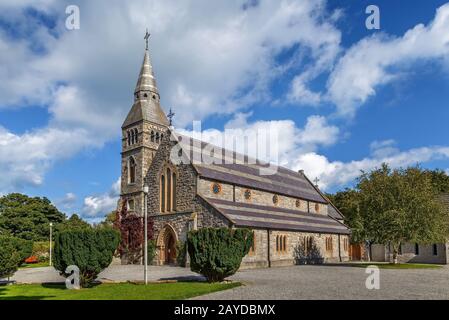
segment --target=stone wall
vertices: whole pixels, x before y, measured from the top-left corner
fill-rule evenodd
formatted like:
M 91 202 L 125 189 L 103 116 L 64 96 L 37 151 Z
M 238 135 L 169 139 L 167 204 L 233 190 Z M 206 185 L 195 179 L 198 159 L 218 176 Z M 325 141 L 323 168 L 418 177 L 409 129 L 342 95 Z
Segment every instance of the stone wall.
M 328 208 L 327 204 L 317 203 L 315 202 L 282 195 L 278 195 L 278 203 L 274 205 L 273 200 L 274 193 L 267 192 L 255 189 L 238 186 L 234 186 L 231 184 L 224 183 L 202 178 L 198 178 L 198 192 L 202 195 L 209 198 L 217 198 L 230 201 L 242 202 L 269 206 L 273 206 L 306 212 L 315 213 L 324 215 L 328 215 Z M 213 193 L 212 186 L 214 183 L 218 183 L 221 187 L 221 191 L 217 194 Z M 245 193 L 248 189 L 251 194 L 250 200 L 245 198 Z M 297 207 L 297 200 L 299 200 L 299 207 Z M 318 206 L 318 210 L 316 210 L 316 206 Z
M 129 210 L 143 216 L 144 199 L 143 192 L 144 178 L 146 175 L 158 148 L 161 142 L 151 141 L 151 131 L 163 134 L 165 133 L 166 129 L 165 127 L 151 123 L 147 121 L 142 121 L 122 130 L 122 148 L 121 171 L 121 197 L 123 201 L 133 200 L 134 204 L 134 209 Z M 128 174 L 128 162 L 131 156 L 133 157 L 136 163 L 135 183 L 129 183 Z M 138 138 L 137 142 L 128 146 L 127 136 L 127 132 L 134 129 L 138 129 Z
M 398 255 L 398 262 L 403 263 L 426 263 L 445 264 L 449 263 L 448 251 L 449 243 L 440 243 L 436 244 L 437 248 L 437 254 L 435 255 L 433 251 L 433 244 L 418 244 L 418 254 L 416 254 L 415 249 L 415 243 L 406 243 L 402 245 L 402 253 Z M 377 244 L 372 246 L 372 260 L 382 262 L 393 262 L 393 254 L 391 248 L 387 246 Z
M 332 263 L 349 260 L 349 255 L 348 248 L 344 248 L 344 238 L 349 242 L 348 236 L 344 235 L 326 234 L 273 230 L 269 231 L 262 229 L 254 229 L 255 239 L 255 253 L 251 252 L 243 258 L 241 269 L 265 266 L 269 266 L 268 253 L 268 244 L 270 247 L 270 259 L 272 267 L 292 265 L 296 263 L 295 254 L 295 248 L 299 245 L 303 245 L 305 237 L 312 237 L 320 251 L 325 263 Z M 276 236 L 286 236 L 286 251 L 276 251 Z M 332 251 L 326 250 L 326 238 L 332 238 Z M 339 245 L 339 238 L 340 240 L 340 248 Z M 269 244 L 268 237 L 270 238 Z

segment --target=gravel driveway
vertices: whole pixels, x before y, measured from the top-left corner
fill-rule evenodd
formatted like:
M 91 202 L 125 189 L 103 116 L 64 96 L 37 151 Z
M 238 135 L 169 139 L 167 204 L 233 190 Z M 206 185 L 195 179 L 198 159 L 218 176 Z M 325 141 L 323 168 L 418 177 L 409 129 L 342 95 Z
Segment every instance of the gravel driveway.
M 239 272 L 230 279 L 243 282 L 244 286 L 199 297 L 194 299 L 239 299 L 243 300 L 262 299 L 449 299 L 449 265 L 439 269 L 403 269 L 399 270 L 385 269 L 380 269 L 380 290 L 367 290 L 364 284 L 368 276 L 365 272 L 365 268 L 342 266 L 293 266 L 280 268 L 245 270 Z M 138 265 L 112 265 L 98 276 L 101 281 L 142 281 L 143 275 L 143 267 Z M 202 279 L 202 277 L 185 268 L 162 266 L 150 266 L 149 271 L 149 281 Z M 20 269 L 12 279 L 22 283 L 60 282 L 65 280 L 52 268 Z
M 292 266 L 290 267 L 241 271 L 235 275 L 231 279 L 243 282 L 247 285 L 233 289 L 214 293 L 195 298 L 196 299 L 237 299 L 241 300 L 264 299 L 449 299 L 449 266 L 438 269 L 403 269 L 399 270 L 385 269 L 380 269 L 380 290 L 368 290 L 364 284 L 369 275 L 365 273 L 365 268 L 345 266 Z

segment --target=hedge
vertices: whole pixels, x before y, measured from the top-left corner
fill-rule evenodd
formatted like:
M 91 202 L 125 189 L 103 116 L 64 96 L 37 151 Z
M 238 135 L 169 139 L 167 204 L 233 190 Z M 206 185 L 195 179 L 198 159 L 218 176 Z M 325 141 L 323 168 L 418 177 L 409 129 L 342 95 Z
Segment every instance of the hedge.
M 55 237 L 55 244 L 53 258 L 53 263 L 55 268 L 60 271 L 62 275 L 66 275 L 65 271 L 68 266 L 73 265 L 77 266 L 80 271 L 80 286 L 85 287 L 90 286 L 100 272 L 110 265 L 113 259 L 113 255 L 119 244 L 120 236 L 116 230 L 110 229 L 85 229 L 83 230 L 64 230 L 57 233 Z
M 17 239 L 10 236 L 0 236 L 0 278 L 8 278 L 12 276 L 16 272 L 18 268 L 21 263 L 21 255 L 16 247 L 17 243 Z
M 199 230 L 189 232 L 187 238 L 187 246 L 190 257 L 190 265 L 192 271 L 202 274 L 210 282 L 222 281 L 227 277 L 232 275 L 239 269 L 242 259 L 248 252 L 251 246 L 253 239 L 253 235 L 251 231 L 247 229 L 213 228 L 204 228 Z

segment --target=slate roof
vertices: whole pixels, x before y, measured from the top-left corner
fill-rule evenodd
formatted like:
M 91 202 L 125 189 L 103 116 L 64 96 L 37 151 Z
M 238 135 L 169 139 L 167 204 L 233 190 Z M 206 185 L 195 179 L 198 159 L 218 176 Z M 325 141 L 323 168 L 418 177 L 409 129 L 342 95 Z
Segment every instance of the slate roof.
M 214 146 L 215 150 L 207 160 L 207 164 L 201 162 L 201 150 L 208 146 L 212 147 L 208 143 L 175 133 L 174 135 L 183 151 L 183 155 L 188 158 L 183 160 L 192 164 L 200 177 L 204 178 L 261 190 L 277 194 L 328 204 L 329 211 L 328 215 L 309 213 L 297 210 L 251 203 L 238 202 L 221 199 L 209 198 L 199 195 L 204 201 L 238 227 L 268 228 L 273 229 L 323 233 L 348 234 L 351 233 L 347 226 L 336 220 L 344 218 L 341 214 L 319 190 L 307 178 L 304 174 L 279 166 L 274 174 L 268 175 L 261 174 L 268 165 L 252 158 Z M 230 162 L 218 161 L 224 158 Z M 234 163 L 230 163 L 231 158 Z
M 135 123 L 139 121 L 144 120 L 168 126 L 169 124 L 168 120 L 165 114 L 162 110 L 159 103 L 152 99 L 147 100 L 139 100 L 135 101 L 124 122 L 121 128 L 124 128 Z
M 347 234 L 351 233 L 345 225 L 326 215 L 315 214 L 284 208 L 245 203 L 213 198 L 207 198 L 201 197 L 215 209 L 221 213 L 237 227 L 249 227 L 266 228 L 282 230 L 287 230 L 322 233 Z
M 208 160 L 217 160 L 226 159 L 215 163 L 205 164 L 200 161 L 192 163 L 200 176 L 205 178 L 253 188 L 291 197 L 327 204 L 328 202 L 323 196 L 313 185 L 304 174 L 279 166 L 274 174 L 265 175 L 261 172 L 268 169 L 268 164 L 262 162 L 258 160 L 240 154 L 216 147 L 217 153 L 211 156 Z M 199 141 L 183 135 L 177 135 L 180 146 L 187 155 L 189 160 L 201 159 L 201 149 L 211 145 L 205 142 Z M 232 158 L 234 163 L 226 163 L 225 161 Z M 242 161 L 234 160 L 240 157 Z

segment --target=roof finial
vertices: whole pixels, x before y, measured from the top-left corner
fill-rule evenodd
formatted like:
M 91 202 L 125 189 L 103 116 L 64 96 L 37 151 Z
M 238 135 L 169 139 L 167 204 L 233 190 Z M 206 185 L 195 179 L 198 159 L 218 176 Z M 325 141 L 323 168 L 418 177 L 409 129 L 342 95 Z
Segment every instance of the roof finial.
M 172 120 L 175 114 L 174 111 L 173 113 L 171 107 L 167 116 L 169 119 L 169 125 L 171 128 L 172 124 Z
M 318 188 L 318 183 L 320 180 L 320 178 L 319 180 L 317 176 L 314 180 L 315 186 L 316 187 Z
M 146 32 L 144 38 L 146 42 L 146 50 L 148 50 L 148 40 L 150 36 L 150 32 L 149 34 L 148 29 L 147 27 Z

